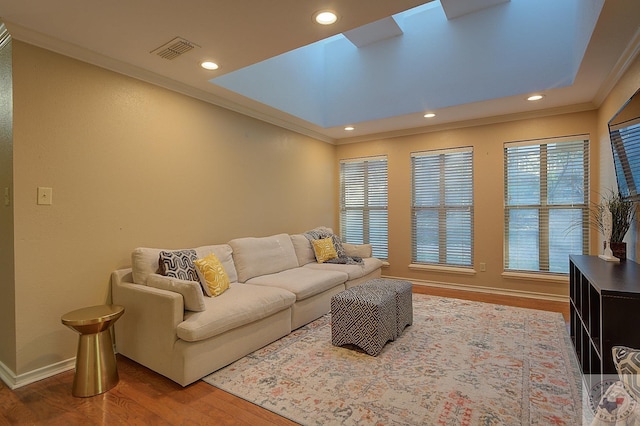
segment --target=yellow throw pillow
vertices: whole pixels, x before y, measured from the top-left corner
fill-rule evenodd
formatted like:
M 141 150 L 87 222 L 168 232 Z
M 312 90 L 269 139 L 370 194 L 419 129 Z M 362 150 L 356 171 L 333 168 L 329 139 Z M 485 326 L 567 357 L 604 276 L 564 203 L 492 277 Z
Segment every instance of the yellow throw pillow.
M 229 277 L 219 259 L 212 253 L 202 259 L 198 259 L 193 262 L 196 267 L 196 271 L 199 277 L 204 291 L 207 296 L 218 296 L 228 289 L 230 284 Z
M 338 257 L 331 237 L 329 237 L 324 239 L 312 240 L 312 243 L 316 259 L 318 263 L 323 263 L 327 261 Z

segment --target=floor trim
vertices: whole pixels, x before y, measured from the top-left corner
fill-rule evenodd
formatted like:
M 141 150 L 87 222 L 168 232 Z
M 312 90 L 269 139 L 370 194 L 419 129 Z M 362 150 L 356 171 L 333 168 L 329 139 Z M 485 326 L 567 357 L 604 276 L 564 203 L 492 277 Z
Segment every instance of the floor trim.
M 0 379 L 12 390 L 35 382 L 75 368 L 75 357 L 22 374 L 16 375 L 14 372 L 1 362 L 0 363 Z
M 455 290 L 488 294 L 494 294 L 522 298 L 526 298 L 565 303 L 565 302 L 569 302 L 569 296 L 557 295 L 552 295 L 545 293 L 532 292 L 526 291 L 507 289 L 479 286 L 474 286 L 462 284 L 457 284 L 434 281 L 409 279 L 413 284 L 423 286 L 448 289 Z M 388 276 L 383 276 L 384 278 L 404 280 L 407 280 L 407 278 Z

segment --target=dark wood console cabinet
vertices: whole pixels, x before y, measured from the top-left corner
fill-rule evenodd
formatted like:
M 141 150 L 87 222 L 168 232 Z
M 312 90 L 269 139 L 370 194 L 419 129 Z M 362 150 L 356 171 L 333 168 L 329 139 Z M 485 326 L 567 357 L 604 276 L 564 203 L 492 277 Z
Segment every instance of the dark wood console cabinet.
M 613 346 L 621 345 L 640 349 L 640 265 L 629 260 L 618 263 L 604 261 L 596 256 L 582 256 L 570 255 L 570 335 L 576 351 L 577 358 L 583 374 L 597 376 L 616 373 L 611 351 Z

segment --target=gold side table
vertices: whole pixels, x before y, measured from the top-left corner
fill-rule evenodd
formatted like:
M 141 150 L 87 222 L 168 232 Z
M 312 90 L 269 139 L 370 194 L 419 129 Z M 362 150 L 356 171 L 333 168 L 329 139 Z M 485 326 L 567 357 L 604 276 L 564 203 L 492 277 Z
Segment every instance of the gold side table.
M 62 323 L 80 334 L 77 352 L 75 373 L 72 391 L 72 395 L 78 397 L 88 397 L 103 393 L 114 387 L 119 380 L 110 329 L 113 324 L 124 312 L 124 307 L 117 305 L 99 305 L 72 311 L 63 315 L 61 319 Z

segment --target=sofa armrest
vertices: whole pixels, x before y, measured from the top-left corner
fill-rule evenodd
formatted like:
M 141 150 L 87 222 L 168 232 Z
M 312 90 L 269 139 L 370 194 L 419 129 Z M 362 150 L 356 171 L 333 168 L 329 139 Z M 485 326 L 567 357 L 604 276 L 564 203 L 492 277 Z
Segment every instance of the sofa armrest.
M 344 249 L 347 256 L 354 256 L 364 258 L 372 257 L 372 244 L 356 244 L 342 243 Z
M 178 325 L 184 320 L 184 303 L 182 295 L 174 292 L 132 283 L 131 269 L 116 270 L 111 274 L 112 296 L 113 303 L 123 306 L 125 310 L 124 315 L 114 324 L 116 347 L 117 352 L 142 364 L 162 374 L 170 372 L 172 351 L 175 343 L 178 339 L 176 330 Z

